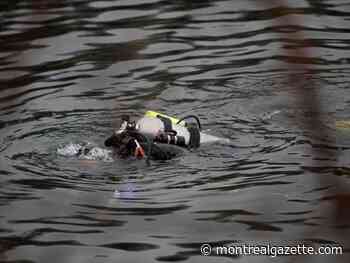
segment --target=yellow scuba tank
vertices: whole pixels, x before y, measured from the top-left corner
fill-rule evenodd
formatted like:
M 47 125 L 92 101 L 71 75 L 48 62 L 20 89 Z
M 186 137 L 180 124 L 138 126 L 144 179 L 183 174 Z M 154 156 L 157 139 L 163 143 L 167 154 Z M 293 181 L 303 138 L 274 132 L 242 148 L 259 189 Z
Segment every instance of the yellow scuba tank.
M 138 147 L 136 140 L 140 141 L 140 143 L 146 143 L 152 151 L 152 145 L 170 144 L 182 147 L 191 148 L 198 148 L 203 143 L 211 143 L 219 141 L 229 142 L 229 139 L 225 139 L 208 134 L 202 132 L 201 124 L 199 118 L 195 115 L 188 115 L 180 119 L 169 116 L 153 111 L 147 111 L 144 116 L 136 121 L 131 121 L 128 115 L 122 116 L 122 123 L 120 128 L 114 132 L 112 136 L 105 141 L 105 146 L 115 146 L 117 149 L 126 144 L 124 138 L 128 139 L 133 138 L 136 145 Z M 191 122 L 183 121 L 191 118 L 197 122 Z M 139 154 L 137 151 L 137 155 L 143 155 L 143 153 Z M 149 151 L 147 155 L 151 154 Z
M 154 143 L 158 143 L 171 144 L 184 147 L 195 148 L 199 147 L 201 143 L 207 143 L 219 141 L 227 141 L 227 140 L 201 132 L 201 125 L 197 116 L 193 115 L 189 115 L 179 119 L 160 113 L 153 111 L 147 111 L 144 116 L 135 122 L 129 120 L 129 116 L 125 116 L 122 118 L 123 122 L 120 129 L 115 131 L 115 135 L 126 133 L 130 133 L 134 135 L 138 133 L 144 136 Z M 194 119 L 196 123 L 183 121 L 190 118 Z
M 200 141 L 200 129 L 191 125 L 189 126 L 185 121 L 153 111 L 147 111 L 143 117 L 137 121 L 135 127 L 137 131 L 149 137 L 156 142 L 162 143 L 173 144 L 180 146 L 188 146 L 194 148 L 199 147 Z M 178 124 L 179 120 L 181 122 Z
M 146 111 L 145 116 L 148 117 L 156 118 L 160 116 L 161 117 L 163 117 L 171 120 L 172 124 L 177 125 L 186 126 L 186 122 L 184 121 L 180 121 L 182 122 L 178 123 L 179 121 L 179 119 L 160 113 L 153 111 Z

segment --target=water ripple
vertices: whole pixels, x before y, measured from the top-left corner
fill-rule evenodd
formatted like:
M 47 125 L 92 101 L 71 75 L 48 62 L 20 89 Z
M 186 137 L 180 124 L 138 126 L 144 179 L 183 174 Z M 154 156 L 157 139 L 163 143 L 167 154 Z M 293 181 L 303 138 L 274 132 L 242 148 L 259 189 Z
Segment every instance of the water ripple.
M 348 228 L 348 223 L 335 224 L 330 217 L 337 198 L 332 194 L 335 177 L 346 187 L 349 177 L 350 129 L 337 127 L 337 121 L 346 124 L 349 118 L 349 27 L 350 9 L 346 1 L 288 1 L 289 8 L 276 1 L 194 1 L 134 0 L 126 1 L 98 0 L 44 1 L 1 2 L 0 53 L 0 191 L 0 261 L 9 262 L 108 262 L 117 259 L 122 262 L 153 261 L 192 261 L 199 257 L 199 247 L 205 242 L 219 245 L 238 242 L 237 237 L 249 240 L 298 240 L 312 244 L 345 244 Z M 134 159 L 120 160 L 104 147 L 104 141 L 120 123 L 120 117 L 126 114 L 136 118 L 149 109 L 180 117 L 193 113 L 200 118 L 205 131 L 228 140 L 212 145 L 203 145 L 167 162 L 154 162 L 149 166 Z M 320 125 L 331 137 L 323 138 L 321 133 L 302 126 L 317 118 L 315 111 L 301 102 L 297 85 L 303 86 L 306 94 L 313 86 L 318 92 L 322 121 Z M 201 261 L 210 261 L 212 257 L 201 257 Z M 89 153 L 83 152 L 84 147 L 94 150 Z

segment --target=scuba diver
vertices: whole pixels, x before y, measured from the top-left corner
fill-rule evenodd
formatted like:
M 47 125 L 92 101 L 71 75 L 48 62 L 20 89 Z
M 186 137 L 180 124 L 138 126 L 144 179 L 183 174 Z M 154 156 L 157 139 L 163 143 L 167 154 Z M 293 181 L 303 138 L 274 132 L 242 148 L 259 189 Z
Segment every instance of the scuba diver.
M 178 119 L 152 111 L 147 111 L 145 115 L 137 121 L 131 121 L 129 116 L 122 116 L 122 123 L 120 129 L 115 131 L 105 142 L 105 146 L 112 147 L 118 156 L 122 158 L 126 158 L 132 156 L 142 159 L 144 157 L 149 164 L 149 160 L 168 160 L 181 154 L 184 149 L 189 149 L 198 148 L 202 142 L 213 142 L 223 139 L 206 134 L 201 132 L 201 124 L 199 120 L 195 115 L 191 115 Z M 188 122 L 189 118 L 195 120 L 195 122 Z

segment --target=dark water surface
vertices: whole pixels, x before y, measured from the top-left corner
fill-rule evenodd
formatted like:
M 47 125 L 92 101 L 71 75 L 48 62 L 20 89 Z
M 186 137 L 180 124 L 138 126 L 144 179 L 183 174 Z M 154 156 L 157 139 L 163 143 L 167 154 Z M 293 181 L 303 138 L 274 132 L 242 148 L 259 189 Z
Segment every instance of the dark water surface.
M 350 120 L 350 4 L 346 1 L 288 1 L 292 9 L 282 14 L 279 5 L 270 1 L 165 1 L 151 0 L 109 1 L 86 0 L 0 1 L 0 262 L 166 262 L 170 261 L 191 262 L 270 262 L 270 257 L 205 257 L 200 255 L 199 246 L 203 243 L 224 244 L 231 241 L 279 243 L 283 241 L 306 240 L 316 246 L 327 243 L 339 242 L 348 251 L 349 223 L 337 224 L 332 220 L 334 206 L 328 190 L 334 188 L 334 176 L 344 185 L 349 185 L 350 153 L 350 129 L 335 130 L 335 120 Z M 142 162 L 130 160 L 88 161 L 56 154 L 59 147 L 90 142 L 103 149 L 103 141 L 117 125 L 121 115 L 141 116 L 148 108 L 177 116 L 196 113 L 209 133 L 231 139 L 230 143 L 204 146 L 166 163 L 153 162 L 149 168 Z M 321 138 L 314 133 L 301 129 L 300 122 L 313 120 L 314 114 L 297 102 L 297 92 L 287 79 L 291 66 L 295 77 L 306 80 L 305 85 L 317 85 L 322 107 L 323 126 L 336 140 Z M 294 262 L 350 262 L 347 253 L 342 256 L 297 258 Z M 306 60 L 288 51 L 302 49 L 313 58 Z M 316 156 L 313 149 L 327 148 L 329 155 Z M 292 257 L 281 257 L 278 261 L 291 262 Z M 301 33 L 305 39 L 295 39 L 295 32 Z

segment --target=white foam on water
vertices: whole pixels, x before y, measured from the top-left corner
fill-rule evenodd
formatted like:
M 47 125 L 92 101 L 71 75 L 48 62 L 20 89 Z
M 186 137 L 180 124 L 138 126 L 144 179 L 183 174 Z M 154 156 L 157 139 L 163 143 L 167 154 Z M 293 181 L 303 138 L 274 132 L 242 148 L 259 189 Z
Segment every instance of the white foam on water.
M 225 143 L 230 143 L 230 139 L 226 138 L 219 137 L 204 133 L 201 132 L 201 144 L 212 143 L 216 142 Z
M 97 146 L 93 146 L 93 144 L 88 142 L 86 143 L 78 144 L 80 143 L 72 143 L 72 142 L 57 148 L 57 150 L 56 151 L 58 155 L 69 157 L 75 156 L 79 158 L 79 159 L 92 160 L 100 160 L 106 162 L 111 162 L 113 161 L 112 154 L 112 150 L 108 150 L 101 148 Z
M 82 148 L 82 145 L 78 144 L 70 143 L 61 147 L 57 148 L 56 153 L 63 156 L 74 156 L 78 154 L 80 149 Z
M 112 156 L 112 152 L 113 151 L 104 149 L 97 147 L 93 147 L 88 150 L 89 151 L 84 152 L 84 149 L 82 152 L 79 156 L 80 159 L 95 160 L 101 160 L 107 162 L 112 162 L 113 160 Z

